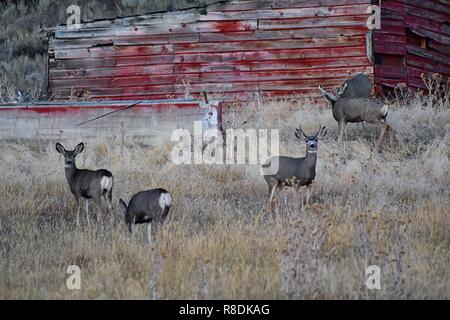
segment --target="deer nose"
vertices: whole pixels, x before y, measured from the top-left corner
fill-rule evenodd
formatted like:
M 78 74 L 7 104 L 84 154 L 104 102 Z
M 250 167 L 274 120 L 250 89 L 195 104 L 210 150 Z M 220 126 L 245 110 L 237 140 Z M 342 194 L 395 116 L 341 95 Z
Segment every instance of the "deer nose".
M 67 166 L 68 165 L 72 165 L 73 164 L 72 161 L 68 160 L 69 161 L 66 161 Z

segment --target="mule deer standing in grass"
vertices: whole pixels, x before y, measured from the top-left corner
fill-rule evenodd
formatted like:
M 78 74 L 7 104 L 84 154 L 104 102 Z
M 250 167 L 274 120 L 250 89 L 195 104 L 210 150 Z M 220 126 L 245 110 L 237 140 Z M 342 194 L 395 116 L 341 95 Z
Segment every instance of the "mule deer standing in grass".
M 269 200 L 268 205 L 269 211 L 271 211 L 273 198 L 277 189 L 277 188 L 286 186 L 291 187 L 295 187 L 299 193 L 299 188 L 306 185 L 306 205 L 309 201 L 310 195 L 311 193 L 310 186 L 316 175 L 317 150 L 319 138 L 321 138 L 325 136 L 327 132 L 326 126 L 320 127 L 316 134 L 310 136 L 305 134 L 301 128 L 295 130 L 295 135 L 298 139 L 306 141 L 306 156 L 301 158 L 285 157 L 281 156 L 273 157 L 264 163 L 262 167 L 263 175 L 264 173 L 264 168 L 268 168 L 272 166 L 273 162 L 278 162 L 278 172 L 275 174 L 270 174 L 264 175 L 268 188 Z
M 365 122 L 379 126 L 381 130 L 379 137 L 375 145 L 375 150 L 378 150 L 387 129 L 391 132 L 391 142 L 392 140 L 392 128 L 386 123 L 386 119 L 388 112 L 388 105 L 384 104 L 381 100 L 374 98 L 353 97 L 347 98 L 343 97 L 345 91 L 348 85 L 347 81 L 346 83 L 337 89 L 336 93 L 327 92 L 321 85 L 319 89 L 322 94 L 331 104 L 334 119 L 338 122 L 339 133 L 338 142 L 341 143 L 342 137 L 346 131 L 346 126 L 348 122 L 354 123 L 357 122 Z
M 102 210 L 101 201 L 102 196 L 108 203 L 108 210 L 112 211 L 112 192 L 114 181 L 112 174 L 108 170 L 102 169 L 94 171 L 76 168 L 75 157 L 82 152 L 84 148 L 84 143 L 79 143 L 73 151 L 66 150 L 60 143 L 56 143 L 56 148 L 57 152 L 63 155 L 65 159 L 65 173 L 71 191 L 75 197 L 77 208 L 77 218 L 76 222 L 79 226 L 80 198 L 84 198 L 85 200 L 87 220 L 89 224 L 89 207 L 88 199 L 92 199 L 97 208 L 97 220 L 98 222 L 100 217 L 99 215 Z
M 125 221 L 131 234 L 132 232 L 132 224 L 142 224 L 147 223 L 147 238 L 149 243 L 151 242 L 152 232 L 152 222 L 155 221 L 159 224 L 163 223 L 167 216 L 172 204 L 172 198 L 170 192 L 160 188 L 158 189 L 153 189 L 139 192 L 132 197 L 128 205 L 126 204 L 124 200 L 120 199 L 119 203 L 123 206 L 125 215 Z

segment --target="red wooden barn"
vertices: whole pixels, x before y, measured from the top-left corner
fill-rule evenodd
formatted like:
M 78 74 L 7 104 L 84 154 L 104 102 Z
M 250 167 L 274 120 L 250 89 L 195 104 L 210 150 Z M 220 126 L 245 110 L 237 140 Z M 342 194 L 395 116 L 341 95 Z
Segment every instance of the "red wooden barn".
M 205 7 L 83 23 L 78 30 L 59 25 L 49 33 L 49 77 L 48 90 L 50 99 L 63 99 L 86 94 L 95 99 L 115 100 L 152 99 L 183 97 L 187 91 L 194 94 L 204 91 L 222 93 L 225 99 L 249 99 L 258 90 L 269 96 L 297 94 L 318 94 L 317 84 L 327 87 L 337 86 L 353 75 L 361 72 L 368 74 L 379 87 L 395 87 L 399 82 L 413 88 L 423 86 L 420 78 L 421 72 L 437 72 L 450 76 L 450 8 L 448 0 L 381 0 L 381 30 L 372 30 L 366 25 L 372 13 L 369 5 L 380 5 L 379 1 L 363 0 L 234 0 L 220 2 Z

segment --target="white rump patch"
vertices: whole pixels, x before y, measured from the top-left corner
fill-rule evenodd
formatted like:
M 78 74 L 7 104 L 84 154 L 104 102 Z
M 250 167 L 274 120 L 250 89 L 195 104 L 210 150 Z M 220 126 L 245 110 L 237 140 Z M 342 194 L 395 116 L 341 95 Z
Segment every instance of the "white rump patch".
M 163 210 L 167 207 L 171 207 L 172 201 L 171 195 L 168 193 L 162 193 L 159 198 L 159 205 Z
M 380 111 L 382 116 L 386 116 L 388 112 L 389 106 L 385 104 L 385 106 L 384 104 Z
M 103 176 L 100 182 L 101 188 L 101 190 L 105 190 L 110 191 L 112 189 L 113 183 L 113 178 L 111 177 Z

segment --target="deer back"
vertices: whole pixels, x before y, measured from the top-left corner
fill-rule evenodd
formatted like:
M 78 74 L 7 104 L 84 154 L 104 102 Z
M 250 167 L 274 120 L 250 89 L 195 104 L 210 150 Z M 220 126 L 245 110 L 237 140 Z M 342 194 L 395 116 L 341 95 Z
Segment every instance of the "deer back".
M 342 118 L 349 122 L 354 122 L 363 121 L 372 122 L 382 118 L 381 110 L 385 104 L 381 100 L 373 98 L 340 98 L 335 104 L 333 111 L 333 115 L 337 115 L 338 120 Z
M 102 169 L 94 171 L 85 169 L 76 169 L 71 175 L 67 175 L 68 180 L 71 191 L 75 194 L 86 198 L 90 198 L 98 196 L 105 190 L 108 190 L 112 188 L 113 180 L 112 174 L 108 170 Z

